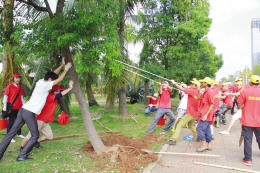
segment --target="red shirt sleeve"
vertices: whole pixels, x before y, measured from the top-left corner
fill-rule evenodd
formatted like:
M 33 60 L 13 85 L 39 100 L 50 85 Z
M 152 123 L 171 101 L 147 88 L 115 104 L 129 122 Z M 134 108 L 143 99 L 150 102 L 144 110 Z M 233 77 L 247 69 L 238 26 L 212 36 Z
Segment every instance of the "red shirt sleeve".
M 209 104 L 213 104 L 214 102 L 214 93 L 212 92 L 208 91 L 208 98 L 207 96 L 208 99 L 207 100 Z
M 193 97 L 196 96 L 197 96 L 197 93 L 196 95 L 193 89 L 185 88 L 184 89 L 184 93 Z
M 6 88 L 5 93 L 4 91 L 4 95 L 9 96 L 10 90 L 10 86 L 9 84 Z
M 241 94 L 239 95 L 237 100 L 238 104 L 242 105 L 243 104 L 245 103 L 245 97 L 246 99 L 245 94 L 243 90 L 239 93 Z

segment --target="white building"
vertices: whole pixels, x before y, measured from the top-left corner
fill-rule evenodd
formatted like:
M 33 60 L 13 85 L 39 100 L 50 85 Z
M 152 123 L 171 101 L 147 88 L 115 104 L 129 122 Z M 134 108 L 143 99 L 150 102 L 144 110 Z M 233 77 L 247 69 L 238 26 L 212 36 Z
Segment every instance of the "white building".
M 258 19 L 252 19 L 251 24 L 251 52 L 252 62 L 251 60 L 252 66 L 252 70 L 253 68 L 256 64 L 260 63 L 260 18 L 256 18 Z

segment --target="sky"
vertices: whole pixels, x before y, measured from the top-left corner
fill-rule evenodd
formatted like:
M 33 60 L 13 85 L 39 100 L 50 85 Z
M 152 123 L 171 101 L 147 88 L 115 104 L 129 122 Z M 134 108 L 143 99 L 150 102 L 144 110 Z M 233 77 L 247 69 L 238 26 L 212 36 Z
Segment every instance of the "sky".
M 251 36 L 250 23 L 252 18 L 260 18 L 260 0 L 209 0 L 210 6 L 210 18 L 212 18 L 212 24 L 209 31 L 208 36 L 209 41 L 216 47 L 216 54 L 222 54 L 224 63 L 221 69 L 217 73 L 217 79 L 231 75 L 247 67 L 251 68 Z M 140 53 L 142 48 L 142 44 L 136 44 L 138 45 L 130 44 L 128 46 L 129 56 L 134 62 L 138 62 Z
M 216 48 L 216 52 L 223 55 L 223 59 L 224 63 L 222 67 L 217 74 L 217 79 L 233 74 L 237 71 L 244 69 L 246 66 L 250 68 L 251 66 L 251 33 L 250 24 L 252 18 L 260 18 L 260 0 L 209 0 L 210 4 L 210 17 L 213 19 L 209 34 L 208 35 L 208 39 L 213 43 Z

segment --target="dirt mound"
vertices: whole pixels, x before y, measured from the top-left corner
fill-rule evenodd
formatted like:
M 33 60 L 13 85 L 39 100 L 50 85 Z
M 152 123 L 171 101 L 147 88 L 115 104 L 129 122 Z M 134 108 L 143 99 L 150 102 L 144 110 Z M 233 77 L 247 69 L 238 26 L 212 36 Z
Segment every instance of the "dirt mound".
M 149 163 L 157 160 L 157 155 L 149 153 L 144 153 L 141 149 L 146 149 L 153 144 L 158 142 L 163 139 L 163 137 L 156 135 L 151 134 L 146 136 L 143 138 L 139 138 L 131 137 L 120 135 L 108 135 L 103 137 L 102 140 L 106 146 L 110 147 L 107 153 L 101 155 L 97 155 L 94 151 L 93 147 L 89 141 L 83 148 L 83 151 L 88 153 L 91 158 L 97 162 L 100 168 L 112 168 L 120 170 L 120 172 L 136 172 L 141 169 Z

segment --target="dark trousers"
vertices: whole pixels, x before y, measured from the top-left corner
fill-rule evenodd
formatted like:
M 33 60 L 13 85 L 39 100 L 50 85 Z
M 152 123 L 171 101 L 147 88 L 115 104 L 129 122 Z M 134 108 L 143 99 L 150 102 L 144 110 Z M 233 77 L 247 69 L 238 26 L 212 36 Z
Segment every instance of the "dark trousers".
M 236 99 L 234 99 L 233 104 L 233 106 L 231 110 L 231 113 L 233 116 L 235 107 L 236 105 L 238 108 L 238 103 Z
M 39 133 L 38 128 L 37 121 L 35 117 L 34 113 L 31 112 L 25 109 L 21 108 L 18 113 L 17 118 L 13 125 L 13 126 L 10 130 L 6 135 L 2 141 L 0 145 L 0 161 L 3 156 L 6 150 L 12 139 L 16 134 L 19 129 L 25 124 L 26 124 L 29 129 L 31 133 L 31 137 L 27 144 L 24 147 L 20 152 L 19 157 L 26 157 L 32 149 L 34 145 L 37 141 L 39 137 Z
M 200 120 L 196 130 L 197 130 L 197 132 L 198 136 L 201 141 L 206 141 L 208 143 L 212 141 L 211 131 L 210 128 L 210 123 L 212 122 L 208 121 L 204 121 Z
M 9 122 L 7 128 L 7 134 L 9 132 L 13 125 L 17 117 L 18 111 L 20 110 L 12 110 L 12 113 L 9 117 Z M 20 128 L 17 132 L 17 135 L 21 135 L 21 130 Z
M 248 161 L 252 161 L 252 143 L 253 133 L 255 134 L 257 143 L 258 143 L 259 148 L 260 150 L 260 127 L 254 127 L 242 126 L 242 135 L 244 138 L 244 160 Z

